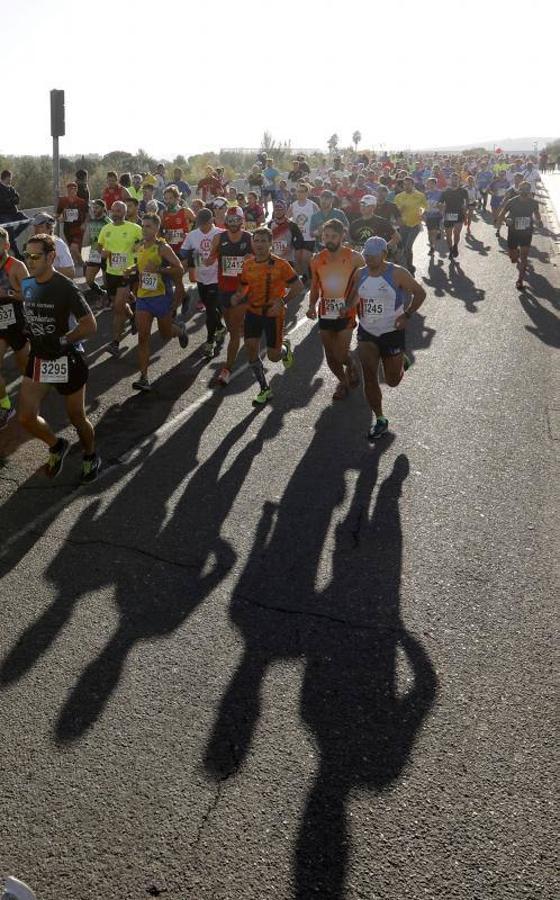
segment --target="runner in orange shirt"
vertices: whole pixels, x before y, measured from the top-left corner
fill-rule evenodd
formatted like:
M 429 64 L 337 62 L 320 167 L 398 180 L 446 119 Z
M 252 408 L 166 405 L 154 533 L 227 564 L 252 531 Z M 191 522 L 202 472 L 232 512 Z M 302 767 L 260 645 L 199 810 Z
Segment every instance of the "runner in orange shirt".
M 244 323 L 244 342 L 249 362 L 260 388 L 259 392 L 252 405 L 259 407 L 265 405 L 272 396 L 259 354 L 262 335 L 266 337 L 268 359 L 272 362 L 282 361 L 286 369 L 293 365 L 293 354 L 289 339 L 284 337 L 285 305 L 301 293 L 302 287 L 299 277 L 291 265 L 271 252 L 272 242 L 272 232 L 266 227 L 259 227 L 253 234 L 253 246 L 254 254 L 246 258 L 239 279 L 239 286 L 231 299 L 232 307 L 246 302 L 247 308 Z
M 357 387 L 360 382 L 358 371 L 351 361 L 349 353 L 353 330 L 355 326 L 355 313 L 350 309 L 342 319 L 339 314 L 344 307 L 353 287 L 357 270 L 365 265 L 363 255 L 341 244 L 345 228 L 342 222 L 336 219 L 330 219 L 323 225 L 322 238 L 325 248 L 314 256 L 311 261 L 312 282 L 309 297 L 309 307 L 306 314 L 311 319 L 317 319 L 317 306 L 319 302 L 319 328 L 328 366 L 338 379 L 338 385 L 333 395 L 333 399 L 340 400 L 346 397 L 350 388 Z

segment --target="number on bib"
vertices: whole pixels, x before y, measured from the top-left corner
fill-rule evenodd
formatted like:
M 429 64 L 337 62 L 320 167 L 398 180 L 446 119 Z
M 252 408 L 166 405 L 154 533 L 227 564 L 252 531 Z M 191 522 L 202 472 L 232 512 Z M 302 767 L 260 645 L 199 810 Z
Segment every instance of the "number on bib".
M 446 213 L 445 219 L 449 222 L 454 222 L 458 221 L 459 217 L 459 213 Z
M 529 230 L 531 226 L 531 217 L 516 217 L 514 221 L 515 230 L 520 231 Z
M 69 364 L 67 355 L 54 360 L 35 359 L 34 376 L 33 380 L 48 384 L 67 383 L 69 379 Z
M 384 311 L 384 303 L 374 299 L 368 298 L 363 300 L 363 307 L 365 315 L 372 317 L 378 318 L 382 316 Z
M 127 254 L 123 253 L 111 253 L 111 267 L 115 269 L 124 270 L 127 266 L 128 262 L 128 258 Z
M 240 275 L 243 267 L 244 258 L 239 256 L 229 257 L 224 256 L 222 259 L 222 274 L 225 276 L 234 277 Z
M 166 239 L 170 245 L 176 245 L 183 242 L 184 237 L 184 233 L 180 230 L 167 230 L 166 233 Z
M 67 223 L 72 223 L 77 221 L 79 216 L 79 211 L 76 209 L 66 209 L 64 213 L 64 221 Z
M 325 310 L 321 317 L 327 319 L 338 319 L 340 311 L 345 307 L 345 299 L 330 299 L 324 301 L 325 305 Z
M 94 264 L 101 264 L 102 259 L 99 251 L 94 250 L 90 249 L 88 260 L 89 263 Z
M 145 290 L 153 291 L 157 290 L 158 284 L 158 274 L 156 273 L 143 272 L 141 275 L 141 287 Z
M 12 325 L 16 324 L 16 318 L 14 306 L 13 304 L 7 304 L 3 305 L 0 305 L 0 330 L 4 330 L 8 328 Z

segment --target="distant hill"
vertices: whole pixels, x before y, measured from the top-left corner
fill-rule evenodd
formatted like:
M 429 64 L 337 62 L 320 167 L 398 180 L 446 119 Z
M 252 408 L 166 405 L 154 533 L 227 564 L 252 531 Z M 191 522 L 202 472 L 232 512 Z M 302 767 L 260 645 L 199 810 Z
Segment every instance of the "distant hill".
M 539 150 L 553 142 L 559 140 L 558 136 L 553 137 L 533 136 L 528 137 L 495 139 L 491 140 L 481 141 L 474 143 L 451 146 L 424 148 L 444 152 L 453 152 L 482 147 L 491 151 L 495 148 L 499 147 L 506 152 L 530 151 L 534 151 L 535 143 Z

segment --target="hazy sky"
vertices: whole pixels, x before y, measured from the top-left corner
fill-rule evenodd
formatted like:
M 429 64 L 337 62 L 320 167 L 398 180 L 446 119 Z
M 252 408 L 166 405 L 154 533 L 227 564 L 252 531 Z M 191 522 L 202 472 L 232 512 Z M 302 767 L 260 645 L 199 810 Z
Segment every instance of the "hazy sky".
M 549 95 L 557 74 L 558 32 L 552 4 L 546 0 L 519 3 L 515 0 L 432 0 L 423 4 L 409 0 L 392 0 L 382 15 L 370 0 L 281 0 L 277 3 L 247 0 L 137 2 L 124 6 L 105 0 L 84 4 L 68 0 L 2 0 L 2 72 L 7 77 L 0 131 L 0 153 L 50 154 L 49 89 L 62 88 L 66 93 L 66 136 L 61 139 L 61 154 L 144 149 L 154 155 L 170 158 L 222 147 L 258 147 L 265 128 L 278 140 L 291 140 L 293 147 L 325 147 L 328 137 L 336 131 L 343 146 L 350 143 L 353 130 L 361 130 L 363 147 L 426 147 L 530 135 L 554 135 L 559 128 L 557 110 Z

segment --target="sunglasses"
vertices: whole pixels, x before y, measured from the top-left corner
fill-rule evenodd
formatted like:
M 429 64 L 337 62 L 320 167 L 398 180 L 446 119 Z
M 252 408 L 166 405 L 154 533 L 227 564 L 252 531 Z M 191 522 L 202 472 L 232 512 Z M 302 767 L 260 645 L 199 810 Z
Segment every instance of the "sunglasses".
M 25 252 L 22 257 L 26 260 L 37 261 L 47 254 L 43 253 L 37 253 Z

